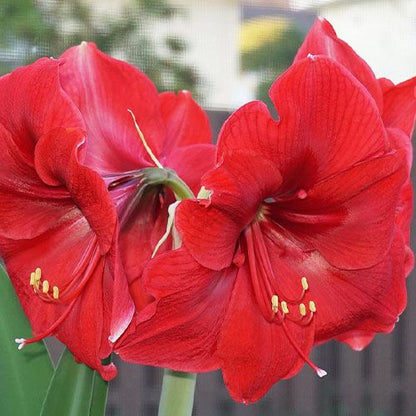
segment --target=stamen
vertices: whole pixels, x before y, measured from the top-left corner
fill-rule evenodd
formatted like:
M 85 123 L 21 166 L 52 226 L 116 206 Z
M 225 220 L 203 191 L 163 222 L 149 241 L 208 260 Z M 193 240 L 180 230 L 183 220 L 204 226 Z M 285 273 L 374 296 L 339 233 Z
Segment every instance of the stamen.
M 147 143 L 142 132 L 139 127 L 134 114 L 131 109 L 126 110 L 131 114 L 132 117 L 137 131 L 141 140 L 146 151 L 149 155 L 151 159 L 155 164 L 158 168 L 163 169 L 162 165 L 156 157 Z
M 41 278 L 41 270 L 39 267 L 35 269 L 35 282 L 39 282 Z
M 301 280 L 302 287 L 304 291 L 307 291 L 309 287 L 308 284 L 306 277 L 302 277 Z
M 56 301 L 59 297 L 59 288 L 56 286 L 54 286 L 53 289 L 53 297 Z
M 47 292 L 48 294 L 49 288 L 49 283 L 46 279 L 44 282 L 43 280 L 42 291 L 42 292 L 46 294 Z
M 299 306 L 299 312 L 302 317 L 306 316 L 307 312 L 306 311 L 306 307 L 304 303 L 301 303 Z
M 281 301 L 281 307 L 284 314 L 289 314 L 289 310 L 286 302 L 285 301 Z
M 317 309 L 316 308 L 315 302 L 313 301 L 309 301 L 309 308 L 311 312 L 315 313 Z
M 34 286 L 35 282 L 35 272 L 31 272 L 30 277 L 30 285 L 33 286 Z
M 278 297 L 277 295 L 273 295 L 271 299 L 272 309 L 273 313 L 277 313 L 278 311 Z

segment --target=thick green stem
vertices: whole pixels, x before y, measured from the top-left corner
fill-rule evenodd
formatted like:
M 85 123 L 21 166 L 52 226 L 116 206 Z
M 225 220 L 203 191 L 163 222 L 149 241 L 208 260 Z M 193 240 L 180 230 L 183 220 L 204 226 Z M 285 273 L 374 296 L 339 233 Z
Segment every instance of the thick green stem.
M 158 416 L 191 416 L 193 407 L 195 386 L 196 382 L 196 374 L 173 371 L 165 368 L 164 373 L 161 397 L 159 405 L 159 409 Z
M 190 198 L 194 198 L 194 194 L 188 186 L 174 171 L 167 168 L 145 168 L 140 172 L 144 173 L 145 181 L 146 185 L 163 185 L 169 187 L 175 194 L 177 200 L 181 200 Z

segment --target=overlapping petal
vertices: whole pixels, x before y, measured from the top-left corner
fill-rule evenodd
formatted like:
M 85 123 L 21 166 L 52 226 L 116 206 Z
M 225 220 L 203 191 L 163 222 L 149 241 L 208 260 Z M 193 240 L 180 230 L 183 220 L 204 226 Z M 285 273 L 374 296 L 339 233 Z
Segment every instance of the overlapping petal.
M 187 91 L 180 91 L 177 95 L 172 92 L 164 92 L 159 95 L 162 115 L 164 121 L 166 126 L 166 136 L 163 148 L 163 154 L 170 154 L 175 148 L 189 145 L 204 144 L 210 144 L 212 140 L 212 136 L 211 129 L 208 117 L 204 111 L 200 108 L 192 98 L 191 94 Z
M 180 371 L 208 371 L 218 368 L 217 360 L 214 355 L 215 347 L 224 315 L 228 306 L 236 270 L 234 267 L 229 270 L 218 272 L 205 268 L 197 263 L 185 249 L 180 249 L 161 254 L 148 267 L 144 278 L 146 288 L 157 300 L 157 315 L 154 315 L 155 305 L 151 304 L 138 315 L 137 329 L 132 325 L 115 347 L 121 358 L 129 361 L 168 367 Z M 149 315 L 149 308 L 153 311 Z
M 350 71 L 355 78 L 361 82 L 363 86 L 367 89 L 373 98 L 377 106 L 381 111 L 383 107 L 382 89 L 378 83 L 373 72 L 367 63 L 345 42 L 337 37 L 335 31 L 329 22 L 323 18 L 318 18 L 308 33 L 295 58 L 295 62 L 305 58 L 310 54 L 315 55 L 325 55 L 337 62 Z
M 233 259 L 236 248 L 236 242 L 244 227 L 252 221 L 256 215 L 259 205 L 266 195 L 276 193 L 281 183 L 281 177 L 272 162 L 261 155 L 250 153 L 246 150 L 237 150 L 233 152 L 236 157 L 225 160 L 217 169 L 213 170 L 203 177 L 202 183 L 211 194 L 208 200 L 190 201 L 185 201 L 177 208 L 176 219 L 176 225 L 182 236 L 184 243 L 188 249 L 202 265 L 218 270 L 230 265 Z
M 122 172 L 153 165 L 142 144 L 135 128 L 132 117 L 128 110 L 133 112 L 142 131 L 149 145 L 155 154 L 159 156 L 165 135 L 165 130 L 161 114 L 157 90 L 149 78 L 132 66 L 126 63 L 110 57 L 98 50 L 94 44 L 85 42 L 80 45 L 69 49 L 59 58 L 62 63 L 60 70 L 60 80 L 65 91 L 79 109 L 85 122 L 87 133 L 89 139 L 86 144 L 86 156 L 85 163 L 101 173 Z
M 385 87 L 383 93 L 383 120 L 386 126 L 386 127 L 397 128 L 401 129 L 408 137 L 412 137 L 416 114 L 416 78 L 412 78 L 397 85 L 391 85 Z
M 375 265 L 389 251 L 395 220 L 395 214 L 401 187 L 406 179 L 405 154 L 401 153 L 372 159 L 356 165 L 351 168 L 318 183 L 312 187 L 304 199 L 296 198 L 287 202 L 281 201 L 268 205 L 270 217 L 282 227 L 284 231 L 295 237 L 304 250 L 319 250 L 330 263 L 339 268 L 348 269 L 366 268 Z M 363 233 L 362 224 L 366 224 L 366 233 Z M 374 212 L 379 213 L 375 217 Z
M 390 147 L 379 112 L 367 90 L 342 66 L 328 58 L 321 56 L 315 56 L 298 61 L 272 85 L 270 95 L 279 113 L 279 122 L 274 121 L 269 114 L 265 105 L 257 102 L 248 104 L 237 111 L 224 125 L 218 144 L 218 160 L 237 149 L 243 147 L 272 160 L 281 174 L 288 192 L 301 188 L 307 190 L 313 183 L 345 169 L 367 158 L 382 154 Z

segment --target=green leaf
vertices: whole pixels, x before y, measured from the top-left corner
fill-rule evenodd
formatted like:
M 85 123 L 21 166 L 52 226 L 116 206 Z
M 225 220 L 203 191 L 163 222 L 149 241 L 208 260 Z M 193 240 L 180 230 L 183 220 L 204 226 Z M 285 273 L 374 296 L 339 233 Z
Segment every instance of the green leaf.
M 94 378 L 94 382 L 91 403 L 90 411 L 89 416 L 104 416 L 105 414 L 109 382 L 103 380 L 99 374 L 95 370 Z
M 22 337 L 30 338 L 34 336 L 26 317 L 23 312 L 16 295 L 4 268 L 0 265 L 0 368 L 0 415 L 21 415 L 36 416 L 40 414 L 41 405 L 53 373 L 53 365 L 44 343 L 40 342 L 30 345 L 19 352 L 14 339 Z
M 76 363 L 70 351 L 66 348 L 62 354 L 49 387 L 42 409 L 41 416 L 72 416 L 89 415 L 93 397 L 94 385 L 95 371 L 83 364 Z

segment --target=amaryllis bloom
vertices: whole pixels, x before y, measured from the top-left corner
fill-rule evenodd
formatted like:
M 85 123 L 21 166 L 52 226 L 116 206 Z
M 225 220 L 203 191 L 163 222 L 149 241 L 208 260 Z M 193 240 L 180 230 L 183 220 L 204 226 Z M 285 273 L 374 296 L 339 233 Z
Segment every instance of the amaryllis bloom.
M 114 377 L 116 370 L 114 364 L 102 365 L 101 360 L 111 353 L 111 344 L 109 337 L 114 341 L 122 334 L 132 317 L 134 305 L 130 297 L 117 246 L 118 227 L 117 214 L 103 179 L 86 164 L 86 137 L 85 124 L 77 108 L 64 92 L 59 77 L 60 61 L 42 59 L 33 64 L 0 78 L 0 141 L 2 149 L 0 156 L 0 252 L 18 296 L 35 334 L 35 338 L 28 340 L 18 338 L 26 334 L 16 334 L 20 347 L 53 334 L 67 345 L 77 359 L 98 370 L 105 380 Z
M 178 171 L 194 189 L 198 189 L 201 173 L 213 165 L 214 154 L 207 117 L 187 92 L 158 94 L 152 82 L 134 67 L 103 54 L 92 44 L 84 43 L 67 51 L 58 60 L 44 59 L 0 79 L 0 141 L 4 150 L 0 156 L 0 215 L 0 253 L 4 259 L 13 284 L 34 331 L 35 339 L 16 339 L 22 346 L 53 334 L 68 346 L 77 359 L 100 371 L 104 379 L 111 379 L 117 373 L 114 364 L 103 366 L 100 361 L 110 354 L 113 344 L 125 330 L 133 316 L 136 307 L 147 303 L 147 298 L 139 282 L 143 265 L 149 260 L 155 245 L 165 231 L 168 203 L 175 198 L 164 189 L 160 180 L 166 172 L 156 168 L 139 136 L 144 135 L 145 140 L 161 163 Z
M 319 55 L 310 55 L 300 59 L 273 84 L 269 94 L 279 114 L 279 120 L 274 120 L 263 102 L 252 102 L 237 110 L 227 121 L 220 134 L 215 168 L 203 177 L 200 198 L 181 202 L 177 209 L 175 223 L 183 241 L 182 248 L 161 255 L 151 263 L 145 273 L 144 284 L 156 299 L 157 305 L 155 314 L 144 311 L 136 334 L 122 337 L 115 346 L 124 360 L 164 366 L 183 371 L 207 371 L 221 367 L 225 382 L 233 398 L 247 403 L 258 400 L 276 381 L 295 375 L 306 361 L 321 377 L 325 372 L 309 360 L 308 355 L 314 343 L 349 334 L 391 331 L 406 302 L 405 277 L 406 243 L 396 217 L 402 188 L 408 176 L 406 151 L 391 144 L 373 96 L 349 70 L 331 58 Z
M 159 181 L 166 173 L 157 168 L 140 138 L 141 134 L 154 156 L 162 166 L 176 172 L 194 192 L 198 191 L 202 174 L 213 167 L 215 154 L 208 117 L 192 98 L 190 92 L 182 91 L 176 95 L 172 92 L 158 93 L 154 85 L 148 77 L 129 64 L 112 58 L 97 50 L 94 44 L 84 43 L 67 51 L 61 56 L 63 64 L 60 70 L 61 86 L 78 108 L 85 124 L 88 138 L 86 145 L 86 164 L 92 167 L 106 182 L 120 222 L 119 244 L 122 260 L 136 308 L 141 309 L 150 299 L 142 287 L 141 276 L 144 267 L 151 257 L 157 243 L 165 232 L 169 205 L 175 201 L 174 195 Z M 172 243 L 169 241 L 159 248 L 158 253 L 170 248 Z
M 328 56 L 342 65 L 365 87 L 376 103 L 385 126 L 387 135 L 393 148 L 405 150 L 407 157 L 406 161 L 409 172 L 409 177 L 403 186 L 400 194 L 399 203 L 396 209 L 396 222 L 403 234 L 406 245 L 406 276 L 410 273 L 414 263 L 413 254 L 410 248 L 410 225 L 413 209 L 413 191 L 410 179 L 410 170 L 412 162 L 413 151 L 411 142 L 416 112 L 416 77 L 395 85 L 386 78 L 377 79 L 368 64 L 356 54 L 354 50 L 346 43 L 338 38 L 331 24 L 323 18 L 319 18 L 312 27 L 296 56 L 295 61 L 306 58 L 308 54 Z M 372 339 L 374 334 L 356 333 L 354 336 L 343 338 L 352 348 L 360 350 L 366 346 Z

